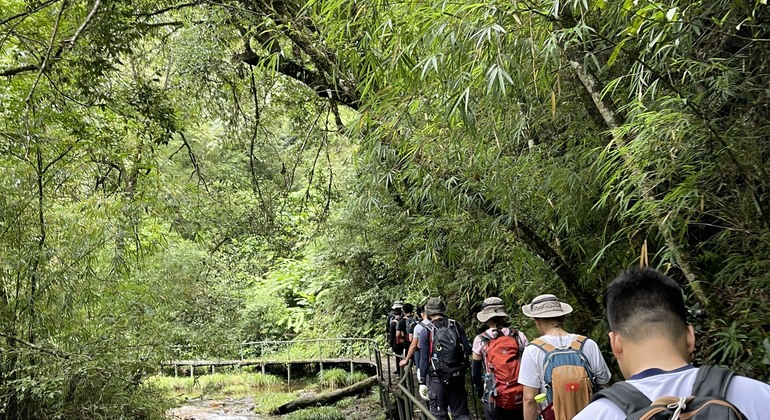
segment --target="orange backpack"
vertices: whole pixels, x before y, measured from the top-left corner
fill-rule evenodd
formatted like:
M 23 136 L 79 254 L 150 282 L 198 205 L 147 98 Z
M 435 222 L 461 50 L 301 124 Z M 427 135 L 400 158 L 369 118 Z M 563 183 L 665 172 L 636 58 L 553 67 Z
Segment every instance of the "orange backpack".
M 487 344 L 484 352 L 484 363 L 486 372 L 484 376 L 484 401 L 488 402 L 507 410 L 523 410 L 523 386 L 518 382 L 521 360 L 521 351 L 517 331 L 512 329 L 509 335 L 500 334 L 495 339 L 486 333 L 481 334 L 482 341 Z

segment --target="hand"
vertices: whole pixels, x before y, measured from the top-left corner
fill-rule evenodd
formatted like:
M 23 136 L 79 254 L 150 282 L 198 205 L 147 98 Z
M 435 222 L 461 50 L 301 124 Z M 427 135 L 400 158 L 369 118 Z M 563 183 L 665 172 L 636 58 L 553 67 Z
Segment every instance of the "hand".
M 428 399 L 429 401 L 429 393 L 427 385 L 421 384 L 419 386 L 419 394 L 422 399 L 427 401 Z
M 409 362 L 409 360 L 408 359 L 404 359 L 399 362 L 399 366 L 403 367 L 406 366 Z

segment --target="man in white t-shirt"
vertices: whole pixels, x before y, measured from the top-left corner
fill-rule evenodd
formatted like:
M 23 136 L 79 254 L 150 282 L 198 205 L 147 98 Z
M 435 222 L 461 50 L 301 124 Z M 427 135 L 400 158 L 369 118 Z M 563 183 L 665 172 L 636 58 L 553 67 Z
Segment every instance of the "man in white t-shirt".
M 566 316 L 574 310 L 569 304 L 560 302 L 558 298 L 551 294 L 539 295 L 529 304 L 522 307 L 523 315 L 533 318 L 537 329 L 541 335 L 540 340 L 557 348 L 569 347 L 578 336 L 564 330 L 562 326 Z M 546 391 L 544 362 L 546 353 L 539 347 L 531 343 L 525 349 L 522 355 L 521 368 L 519 375 L 519 381 L 524 387 L 524 420 L 536 420 L 539 414 L 539 409 L 534 397 L 538 394 Z M 592 339 L 587 339 L 583 342 L 581 351 L 587 359 L 597 385 L 603 385 L 609 382 L 611 375 L 597 344 Z
M 687 324 L 683 290 L 673 279 L 653 269 L 647 268 L 633 268 L 622 273 L 606 288 L 604 301 L 610 329 L 609 337 L 613 353 L 624 376 L 630 384 L 652 401 L 664 396 L 685 397 L 692 395 L 694 383 L 699 370 L 690 364 L 691 356 L 695 346 L 694 328 Z M 739 410 L 750 420 L 770 418 L 767 406 L 770 399 L 770 385 L 744 377 L 734 376 L 730 381 L 724 398 Z M 607 398 L 599 398 L 578 414 L 575 420 L 624 420 L 627 414 Z

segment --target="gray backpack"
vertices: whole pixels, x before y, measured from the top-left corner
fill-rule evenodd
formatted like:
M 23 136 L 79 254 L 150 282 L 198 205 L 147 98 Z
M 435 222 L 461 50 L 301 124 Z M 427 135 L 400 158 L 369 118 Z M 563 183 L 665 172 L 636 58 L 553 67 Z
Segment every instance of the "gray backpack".
M 686 397 L 675 397 L 667 396 L 651 401 L 634 386 L 625 382 L 617 383 L 593 395 L 592 402 L 602 398 L 607 398 L 625 412 L 628 420 L 670 420 L 685 419 L 698 420 L 703 419 L 748 420 L 739 410 L 726 400 L 726 395 L 729 384 L 734 374 L 731 370 L 712 366 L 702 366 L 698 370 L 692 391 L 692 396 Z

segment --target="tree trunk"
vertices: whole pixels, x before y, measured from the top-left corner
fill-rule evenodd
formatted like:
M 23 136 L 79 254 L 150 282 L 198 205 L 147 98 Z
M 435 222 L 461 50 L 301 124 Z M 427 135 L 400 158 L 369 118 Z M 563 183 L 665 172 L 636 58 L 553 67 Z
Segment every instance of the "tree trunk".
M 282 405 L 274 409 L 271 414 L 276 415 L 289 413 L 301 409 L 318 405 L 327 405 L 338 401 L 346 397 L 362 393 L 376 384 L 378 379 L 376 375 L 365 380 L 344 388 L 327 393 L 316 395 L 312 397 L 305 397 L 297 399 Z

